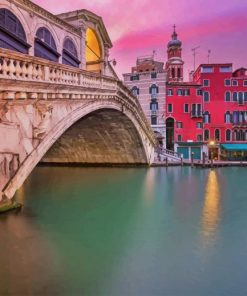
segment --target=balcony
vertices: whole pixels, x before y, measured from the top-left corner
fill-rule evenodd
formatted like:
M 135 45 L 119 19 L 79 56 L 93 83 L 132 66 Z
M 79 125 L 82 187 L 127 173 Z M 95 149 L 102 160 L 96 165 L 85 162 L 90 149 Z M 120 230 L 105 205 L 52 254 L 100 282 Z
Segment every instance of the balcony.
M 195 111 L 191 111 L 191 118 L 196 118 L 203 117 L 203 112 L 199 110 L 197 111 L 196 109 Z

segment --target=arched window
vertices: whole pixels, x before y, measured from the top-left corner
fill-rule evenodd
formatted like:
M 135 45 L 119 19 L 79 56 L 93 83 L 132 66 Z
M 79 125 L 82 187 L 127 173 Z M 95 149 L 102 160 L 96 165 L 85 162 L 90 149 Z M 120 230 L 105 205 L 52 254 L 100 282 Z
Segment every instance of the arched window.
M 34 55 L 37 57 L 43 58 L 52 61 L 58 62 L 58 59 L 60 55 L 57 51 L 57 49 L 54 38 L 48 29 L 44 27 L 40 27 L 36 33 L 35 43 L 34 50 Z
M 86 66 L 88 71 L 100 72 L 101 68 L 102 56 L 102 52 L 100 44 L 98 37 L 96 33 L 93 29 L 89 28 L 88 28 L 86 32 Z
M 231 123 L 231 114 L 228 110 L 225 114 L 225 123 Z
M 237 130 L 234 130 L 233 133 L 233 139 L 234 141 L 238 141 L 239 137 L 239 134 Z
M 231 139 L 231 132 L 228 128 L 226 131 L 226 141 L 230 141 Z
M 208 111 L 206 111 L 203 116 L 203 119 L 204 123 L 210 123 L 210 115 Z
M 228 90 L 225 94 L 225 100 L 226 102 L 230 102 L 231 100 L 231 94 Z
M 244 136 L 245 136 L 243 131 L 241 130 L 239 130 L 239 141 L 244 141 Z
M 208 141 L 209 139 L 209 130 L 207 129 L 205 130 L 204 131 L 204 141 Z
M 66 38 L 64 42 L 63 48 L 62 63 L 68 65 L 76 67 L 79 67 L 80 61 L 78 60 L 78 56 L 76 48 L 72 40 L 68 38 Z
M 136 96 L 139 95 L 139 88 L 135 86 L 131 89 L 132 95 Z
M 4 8 L 0 9 L 0 47 L 16 51 L 27 54 L 29 49 L 31 46 L 27 43 L 26 36 L 25 32 L 22 25 L 16 16 L 10 11 Z
M 220 130 L 219 129 L 215 129 L 215 141 L 220 141 Z
M 233 92 L 233 101 L 237 101 L 238 99 L 238 93 L 237 92 Z
M 149 91 L 151 95 L 156 95 L 158 93 L 159 93 L 158 85 L 157 87 L 154 83 L 153 86 L 152 84 L 149 90 Z

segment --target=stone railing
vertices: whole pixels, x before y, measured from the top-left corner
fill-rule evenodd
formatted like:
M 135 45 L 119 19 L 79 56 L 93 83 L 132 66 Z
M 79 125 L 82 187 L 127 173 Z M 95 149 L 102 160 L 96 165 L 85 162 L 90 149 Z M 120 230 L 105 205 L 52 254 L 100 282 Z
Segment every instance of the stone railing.
M 80 99 L 84 98 L 85 90 L 90 93 L 101 92 L 102 89 L 102 95 L 109 92 L 113 95 L 120 93 L 122 98 L 124 98 L 129 107 L 142 122 L 153 138 L 154 136 L 150 126 L 144 114 L 137 98 L 131 94 L 130 90 L 123 84 L 123 82 L 113 77 L 105 76 L 95 73 L 57 63 L 36 57 L 23 54 L 9 50 L 0 48 L 0 99 L 14 100 L 15 99 L 24 99 L 28 98 L 32 99 L 43 98 L 41 99 L 54 98 L 63 99 L 65 98 Z M 4 84 L 2 84 L 1 80 L 6 80 L 8 86 L 7 90 Z M 67 86 L 73 90 L 68 93 L 64 86 Z M 20 83 L 16 84 L 15 81 L 19 81 L 23 83 L 23 88 Z M 40 85 L 44 86 L 40 91 Z M 55 91 L 51 89 L 54 86 Z M 59 91 L 60 85 L 62 90 Z M 28 81 L 28 89 L 26 83 Z
M 100 75 L 90 72 L 60 64 L 48 61 L 38 58 L 3 49 L 0 48 L 0 79 L 6 79 L 26 81 L 41 82 L 57 84 L 77 86 L 100 89 L 115 90 L 117 89 L 117 79 Z

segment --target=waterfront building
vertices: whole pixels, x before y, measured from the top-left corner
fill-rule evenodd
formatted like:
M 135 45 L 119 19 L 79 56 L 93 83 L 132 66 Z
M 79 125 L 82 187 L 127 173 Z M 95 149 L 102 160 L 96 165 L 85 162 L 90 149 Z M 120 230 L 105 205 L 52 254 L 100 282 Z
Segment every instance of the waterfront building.
M 241 68 L 234 71 L 232 69 L 232 63 L 226 64 L 203 64 L 198 67 L 194 74 L 194 82 L 201 84 L 202 93 L 203 115 L 204 121 L 203 125 L 204 129 L 203 135 L 204 141 L 208 146 L 208 150 L 209 156 L 219 159 L 228 159 L 232 160 L 245 159 L 247 158 L 247 69 Z
M 155 61 L 154 54 L 149 56 L 143 56 L 137 58 L 136 65 L 131 68 L 131 73 L 127 73 L 123 74 L 125 84 L 129 87 L 133 95 L 137 97 L 144 112 L 148 120 L 151 125 L 160 145 L 165 147 L 166 143 L 165 120 L 164 114 L 166 95 L 166 72 L 164 68 L 164 63 L 159 61 Z
M 161 66 L 163 63 L 159 63 L 161 71 L 159 71 L 162 81 L 159 82 L 159 98 L 155 92 L 155 98 L 152 94 L 151 87 L 157 77 L 153 78 L 149 71 L 158 71 L 147 64 L 155 63 L 153 59 L 137 59 L 137 63 L 136 67 L 132 67 L 132 72 L 128 74 L 124 74 L 124 80 L 131 90 L 138 97 L 142 107 L 155 132 L 158 132 L 157 128 L 159 123 L 166 123 L 162 126 L 163 138 L 163 147 L 178 153 L 185 159 L 192 159 L 199 160 L 203 158 L 203 154 L 209 158 L 227 160 L 243 160 L 247 158 L 247 69 L 241 68 L 234 71 L 231 63 L 201 64 L 190 76 L 189 81 L 184 81 L 184 74 L 182 54 L 182 43 L 179 39 L 174 25 L 174 29 L 170 40 L 167 45 L 167 60 L 164 71 Z M 159 111 L 153 109 L 152 98 L 159 99 Z M 160 108 L 161 103 L 164 108 Z M 162 94 L 165 90 L 166 94 Z

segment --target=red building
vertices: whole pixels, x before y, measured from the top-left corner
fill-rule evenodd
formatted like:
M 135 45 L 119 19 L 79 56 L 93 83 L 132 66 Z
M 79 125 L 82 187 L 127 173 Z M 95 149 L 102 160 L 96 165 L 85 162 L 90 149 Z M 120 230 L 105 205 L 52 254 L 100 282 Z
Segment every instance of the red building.
M 166 144 L 167 148 L 183 154 L 183 157 L 189 159 L 193 153 L 194 159 L 201 159 L 204 151 L 210 158 L 225 159 L 247 159 L 247 70 L 242 68 L 232 72 L 232 64 L 206 64 L 200 65 L 194 73 L 191 82 L 183 82 L 182 42 L 177 39 L 177 34 L 174 29 L 172 40 L 168 43 L 167 50 L 168 60 L 166 64 L 167 77 L 166 118 Z

